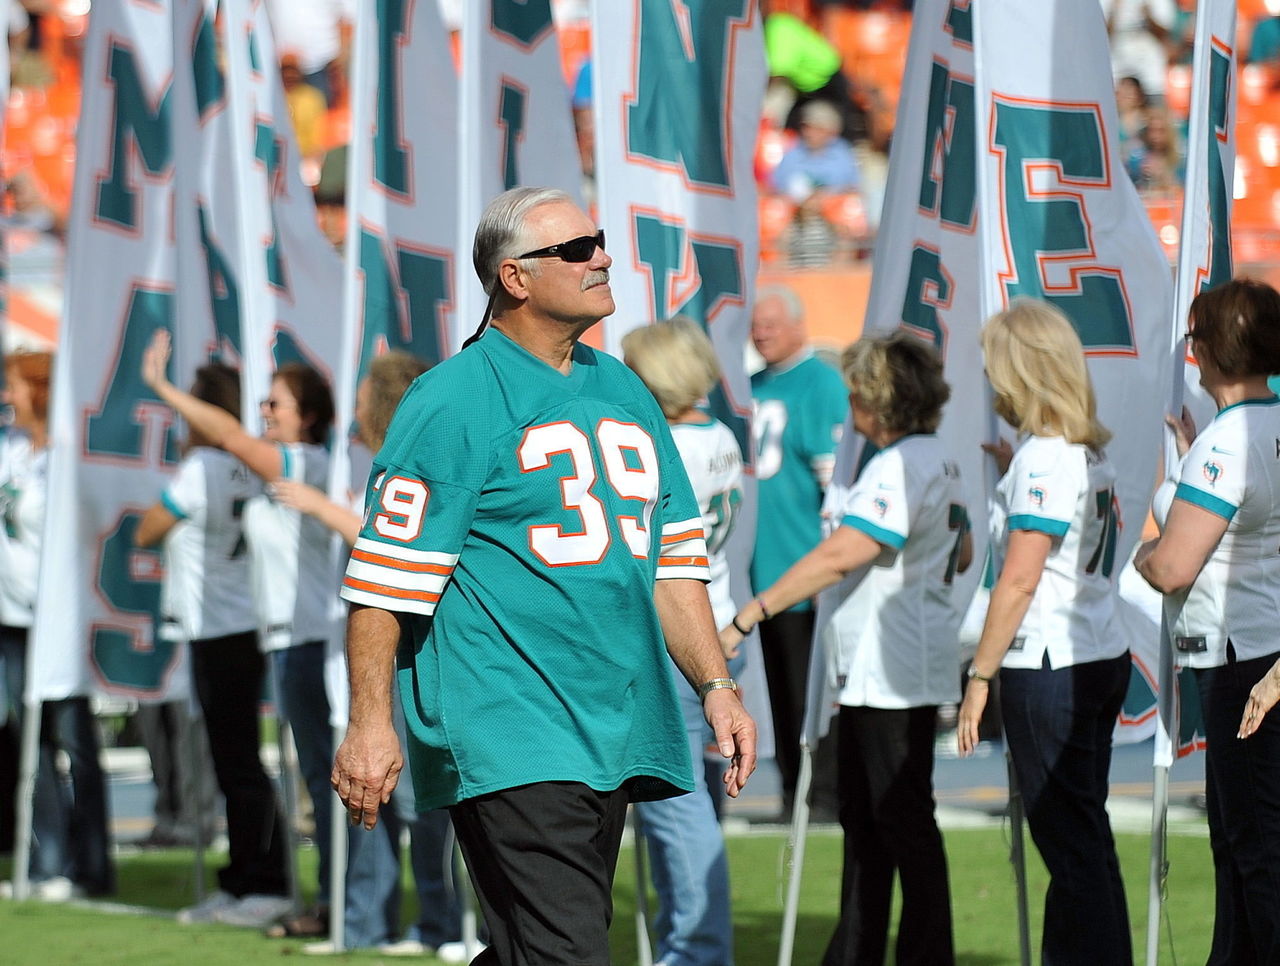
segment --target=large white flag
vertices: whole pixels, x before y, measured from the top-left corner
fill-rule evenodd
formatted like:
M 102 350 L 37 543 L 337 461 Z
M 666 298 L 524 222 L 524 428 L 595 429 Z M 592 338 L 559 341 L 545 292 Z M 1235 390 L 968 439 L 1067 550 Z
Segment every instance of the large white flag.
M 459 252 L 470 253 L 474 231 L 484 206 L 502 191 L 521 185 L 547 186 L 564 189 L 575 199 L 580 198 L 582 173 L 573 125 L 570 98 L 562 71 L 559 42 L 554 25 L 550 0 L 471 0 L 466 5 L 462 29 L 462 67 L 459 139 Z M 458 268 L 458 328 L 464 339 L 479 324 L 486 300 L 467 258 Z M 461 345 L 460 338 L 450 347 L 455 352 Z
M 1102 569 L 1125 567 L 1141 532 L 1156 479 L 1170 378 L 1169 325 L 1173 293 L 1169 266 L 1144 207 L 1118 156 L 1118 127 L 1105 22 L 1100 6 L 1060 0 L 1031 4 L 1002 0 L 981 0 L 973 5 L 976 45 L 981 207 L 992 216 L 982 221 L 984 314 L 1004 308 L 1016 296 L 1043 298 L 1061 308 L 1073 322 L 1084 344 L 1101 422 L 1114 434 L 1107 453 L 1117 472 L 1118 533 L 1102 550 Z M 1118 740 L 1135 740 L 1150 732 L 1149 717 L 1131 703 L 1121 715 Z M 1140 648 L 1150 640 L 1140 619 L 1125 624 L 1138 634 L 1127 642 L 1138 654 L 1133 677 L 1139 693 L 1150 681 Z M 1099 516 L 1112 515 L 1112 507 L 1099 504 Z
M 924 0 L 916 4 L 891 153 L 888 179 L 873 263 L 875 267 L 863 331 L 875 337 L 903 327 L 934 345 L 941 355 L 952 392 L 939 432 L 960 465 L 975 547 L 975 564 L 954 583 L 957 607 L 968 601 L 983 569 L 987 533 L 983 454 L 979 445 L 989 438 L 991 424 L 978 335 L 982 322 L 977 192 L 977 139 L 972 20 L 969 4 L 950 0 Z M 811 745 L 826 730 L 836 690 L 826 659 L 830 623 L 861 578 L 861 570 L 820 594 L 807 702 L 806 739 Z M 861 439 L 847 425 L 824 506 L 837 518 L 860 463 Z
M 101 688 L 144 698 L 161 697 L 174 679 L 179 657 L 175 644 L 154 638 L 160 595 L 159 553 L 134 549 L 132 537 L 141 514 L 158 496 L 165 472 L 178 462 L 178 442 L 172 414 L 140 381 L 141 354 L 157 328 L 173 329 L 176 303 L 172 221 L 174 142 L 170 125 L 175 40 L 170 7 L 139 4 L 99 4 L 94 6 L 85 40 L 82 104 L 69 243 L 66 310 L 56 365 L 50 423 L 51 451 L 44 546 L 27 685 L 27 700 L 56 699 Z M 192 70 L 204 49 L 192 49 L 185 69 Z
M 1181 236 L 1173 312 L 1167 337 L 1172 353 L 1173 376 L 1168 406 L 1171 413 L 1185 403 L 1200 428 L 1214 417 L 1216 406 L 1199 385 L 1199 369 L 1188 355 L 1184 338 L 1190 305 L 1196 295 L 1233 277 L 1230 228 L 1236 149 L 1235 141 L 1237 54 L 1235 46 L 1237 10 L 1234 0 L 1202 0 L 1197 8 Z M 1177 672 L 1168 640 L 1149 643 L 1143 658 L 1157 665 L 1160 724 L 1156 729 L 1155 765 L 1170 765 L 1174 756 L 1182 756 L 1205 747 L 1198 692 L 1188 671 Z M 1165 457 L 1172 464 L 1172 452 Z
M 604 349 L 618 355 L 622 338 L 630 329 L 683 314 L 703 326 L 714 344 L 725 376 L 709 399 L 712 413 L 734 431 L 746 460 L 751 461 L 752 446 L 749 433 L 750 389 L 742 364 L 758 258 L 757 191 L 751 167 L 766 76 L 760 20 L 754 0 L 714 0 L 688 5 L 659 0 L 597 0 L 593 7 L 593 70 L 599 216 L 613 260 L 610 280 L 618 310 L 601 324 Z M 736 601 L 750 598 L 746 569 L 754 540 L 755 499 L 753 478 L 749 478 L 742 513 L 725 549 L 729 560 L 739 562 L 731 578 Z M 766 690 L 757 648 L 749 654 L 744 691 L 759 724 L 768 725 Z

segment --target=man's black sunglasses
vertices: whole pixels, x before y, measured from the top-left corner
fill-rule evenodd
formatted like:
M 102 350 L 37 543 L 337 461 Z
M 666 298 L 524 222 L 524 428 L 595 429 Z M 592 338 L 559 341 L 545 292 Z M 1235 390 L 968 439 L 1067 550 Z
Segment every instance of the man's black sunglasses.
M 569 263 L 580 263 L 589 261 L 593 256 L 596 248 L 605 249 L 605 234 L 602 228 L 596 234 L 580 236 L 567 241 L 522 254 L 517 258 L 550 258 L 557 257 Z

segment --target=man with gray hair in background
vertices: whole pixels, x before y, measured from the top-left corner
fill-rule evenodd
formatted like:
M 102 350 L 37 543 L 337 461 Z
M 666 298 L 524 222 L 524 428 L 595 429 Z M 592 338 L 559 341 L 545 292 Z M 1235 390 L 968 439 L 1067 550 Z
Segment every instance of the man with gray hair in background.
M 390 716 L 393 666 L 406 716 L 417 809 L 448 807 L 490 931 L 490 947 L 474 962 L 488 964 L 607 964 L 612 881 L 628 802 L 666 798 L 692 788 L 690 757 L 665 657 L 668 653 L 699 695 L 727 767 L 726 790 L 736 797 L 755 766 L 755 733 L 721 655 L 705 585 L 709 577 L 700 514 L 664 417 L 645 386 L 620 362 L 578 342 L 589 328 L 614 311 L 602 231 L 560 190 L 517 187 L 489 203 L 477 230 L 472 260 L 489 298 L 485 319 L 464 350 L 418 379 L 403 399 L 371 470 L 363 529 L 353 549 L 342 594 L 352 604 L 346 641 L 351 687 L 350 727 L 334 763 L 333 783 L 354 821 L 372 828 L 403 764 Z
M 773 284 L 757 291 L 750 336 L 766 367 L 751 376 L 759 520 L 751 569 L 751 586 L 758 591 L 768 587 L 822 540 L 821 509 L 823 494 L 833 475 L 836 448 L 848 410 L 848 392 L 839 373 L 816 357 L 809 345 L 803 303 L 791 288 Z M 768 684 L 775 738 L 775 755 L 782 781 L 784 822 L 790 820 L 799 769 L 799 746 L 815 612 L 810 601 L 804 601 L 779 614 L 768 614 L 759 627 L 763 664 Z M 834 768 L 818 768 L 814 777 L 830 779 Z M 828 738 L 818 760 L 826 761 L 833 738 Z

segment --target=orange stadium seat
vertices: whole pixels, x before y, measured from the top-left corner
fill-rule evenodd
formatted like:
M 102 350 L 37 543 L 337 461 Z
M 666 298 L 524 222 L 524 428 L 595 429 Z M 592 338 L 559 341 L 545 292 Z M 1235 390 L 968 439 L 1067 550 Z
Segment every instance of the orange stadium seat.
M 841 235 L 855 242 L 855 248 L 863 248 L 871 233 L 870 224 L 863 199 L 861 194 L 855 191 L 830 196 L 824 199 L 821 206 L 823 217 L 834 226 Z
M 572 90 L 582 65 L 590 58 L 591 48 L 590 26 L 588 21 L 578 21 L 564 24 L 558 28 L 558 38 L 560 46 L 562 70 L 567 84 Z
M 1182 195 L 1175 196 L 1150 196 L 1143 199 L 1146 210 L 1167 257 L 1171 264 L 1176 263 L 1178 255 L 1182 212 Z

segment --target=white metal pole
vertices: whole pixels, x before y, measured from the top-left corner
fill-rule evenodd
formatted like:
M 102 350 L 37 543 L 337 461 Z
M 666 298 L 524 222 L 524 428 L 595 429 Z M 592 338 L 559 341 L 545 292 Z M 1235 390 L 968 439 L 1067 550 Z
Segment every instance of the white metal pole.
M 808 798 L 812 780 L 812 753 L 808 744 L 802 744 L 800 762 L 794 801 L 794 810 L 789 845 L 792 858 L 778 954 L 778 966 L 791 966 L 798 913 L 799 897 L 809 816 L 809 805 Z

